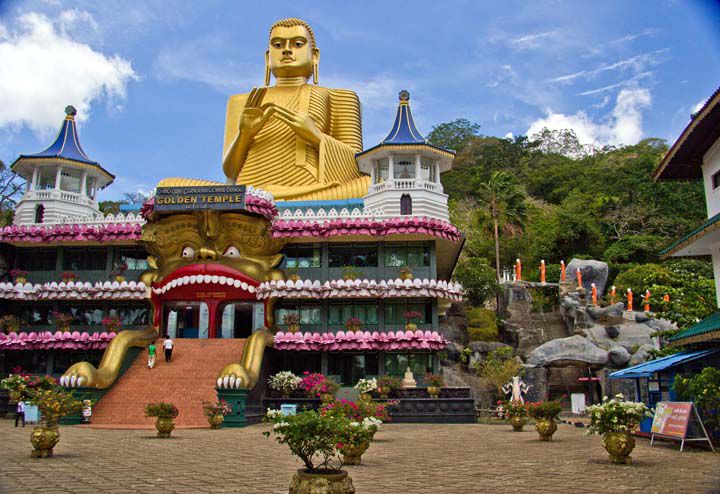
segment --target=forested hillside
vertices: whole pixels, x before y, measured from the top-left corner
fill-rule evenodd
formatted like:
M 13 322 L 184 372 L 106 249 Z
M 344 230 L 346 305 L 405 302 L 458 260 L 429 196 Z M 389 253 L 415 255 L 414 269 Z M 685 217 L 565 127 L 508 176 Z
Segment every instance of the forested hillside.
M 443 175 L 444 191 L 450 195 L 452 220 L 467 234 L 467 243 L 455 276 L 470 289 L 471 302 L 478 306 L 494 293 L 495 262 L 492 205 L 495 200 L 500 252 L 500 266 L 510 268 L 517 257 L 523 260 L 525 279 L 537 279 L 537 267 L 543 258 L 548 265 L 548 282 L 558 278 L 558 262 L 576 257 L 604 260 L 610 265 L 610 283 L 621 273 L 639 286 L 632 287 L 636 293 L 655 286 L 657 300 L 680 283 L 701 284 L 694 287 L 692 303 L 697 305 L 690 318 L 702 317 L 715 308 L 709 261 L 696 258 L 692 261 L 659 261 L 658 252 L 706 221 L 706 212 L 701 182 L 653 182 L 651 173 L 666 151 L 667 143 L 660 139 L 648 138 L 632 146 L 589 149 L 580 145 L 572 131 L 546 131 L 532 139 L 522 136 L 510 140 L 481 135 L 479 126 L 463 119 L 434 126 L 428 138 L 433 144 L 457 150 L 453 171 Z M 668 276 L 669 270 L 681 271 L 687 275 Z M 680 297 L 687 287 L 675 290 Z

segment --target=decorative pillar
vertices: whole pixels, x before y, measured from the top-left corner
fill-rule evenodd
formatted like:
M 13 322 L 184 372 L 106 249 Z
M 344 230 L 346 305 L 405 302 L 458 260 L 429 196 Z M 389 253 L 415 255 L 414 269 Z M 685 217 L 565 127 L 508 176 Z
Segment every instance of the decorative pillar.
M 86 190 L 87 180 L 87 171 L 83 171 L 81 177 L 80 194 L 83 196 L 87 196 Z
M 374 162 L 372 166 L 371 167 L 371 184 L 374 185 L 376 184 L 376 172 L 377 162 Z
M 56 174 L 55 188 L 56 190 L 60 190 L 61 186 L 61 177 L 63 168 L 62 167 L 58 167 Z
M 393 179 L 394 181 L 394 158 L 391 154 L 388 158 L 389 162 L 388 173 L 388 180 L 392 181 Z
M 416 182 L 420 180 L 421 178 L 421 155 L 416 153 L 415 158 L 415 180 Z
M 39 170 L 36 166 L 36 168 L 34 168 L 29 190 L 37 190 L 37 185 Z
M 438 184 L 440 184 L 440 172 L 439 167 L 440 169 L 440 163 L 439 161 L 435 161 L 434 166 L 434 181 Z

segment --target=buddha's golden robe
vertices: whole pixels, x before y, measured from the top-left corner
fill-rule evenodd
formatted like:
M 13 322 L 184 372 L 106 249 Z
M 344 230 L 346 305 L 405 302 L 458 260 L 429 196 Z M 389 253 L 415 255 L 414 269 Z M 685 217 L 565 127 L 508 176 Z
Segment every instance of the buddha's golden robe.
M 294 200 L 335 200 L 362 197 L 367 194 L 371 177 L 360 175 L 354 155 L 362 150 L 362 139 L 360 105 L 356 94 L 350 90 L 332 89 L 305 84 L 301 86 L 277 86 L 269 87 L 261 104 L 274 103 L 309 115 L 322 135 L 319 146 L 315 147 L 298 137 L 289 126 L 272 116 L 255 136 L 237 180 L 238 184 L 251 185 L 273 193 L 277 199 Z M 227 107 L 223 155 L 237 134 L 240 115 L 245 105 L 248 94 L 230 96 Z M 172 178 L 161 181 L 159 186 L 187 186 L 212 184 L 203 180 Z

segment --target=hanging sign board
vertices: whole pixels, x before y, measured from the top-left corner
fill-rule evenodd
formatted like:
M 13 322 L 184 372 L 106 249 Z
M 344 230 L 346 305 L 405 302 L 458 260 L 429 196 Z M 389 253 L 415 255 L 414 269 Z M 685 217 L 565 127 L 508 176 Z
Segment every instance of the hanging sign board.
M 656 407 L 651 430 L 651 445 L 653 444 L 655 437 L 660 437 L 672 439 L 679 439 L 681 443 L 680 451 L 682 451 L 686 441 L 697 441 L 708 442 L 712 450 L 714 451 L 713 445 L 709 438 L 707 431 L 697 410 L 692 402 L 658 402 Z
M 154 200 L 154 212 L 167 212 L 210 209 L 217 210 L 245 210 L 245 197 L 246 187 L 242 185 L 219 185 L 215 186 L 177 187 L 158 187 Z

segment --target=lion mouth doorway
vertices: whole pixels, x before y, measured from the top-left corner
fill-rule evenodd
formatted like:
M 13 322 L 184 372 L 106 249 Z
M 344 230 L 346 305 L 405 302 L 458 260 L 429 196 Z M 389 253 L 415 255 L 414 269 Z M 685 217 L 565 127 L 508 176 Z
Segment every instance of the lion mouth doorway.
M 163 303 L 162 328 L 161 334 L 165 337 L 180 338 L 248 338 L 256 327 L 262 327 L 263 321 L 262 304 L 242 301 L 230 301 L 219 304 L 196 301 L 167 301 Z M 215 317 L 211 317 L 210 311 L 214 309 L 216 313 Z M 214 321 L 215 327 L 211 328 L 211 321 Z

